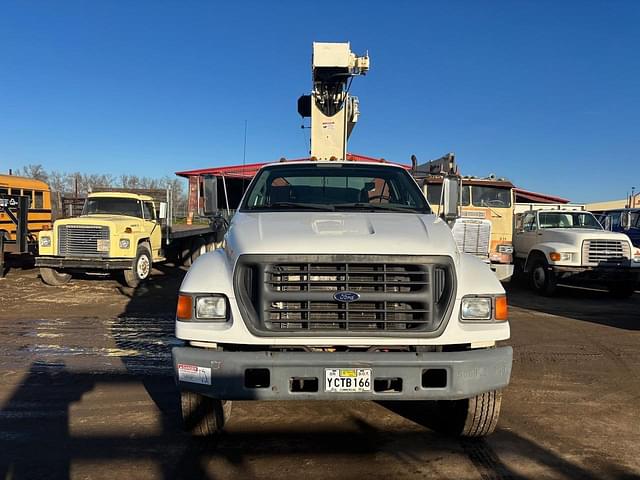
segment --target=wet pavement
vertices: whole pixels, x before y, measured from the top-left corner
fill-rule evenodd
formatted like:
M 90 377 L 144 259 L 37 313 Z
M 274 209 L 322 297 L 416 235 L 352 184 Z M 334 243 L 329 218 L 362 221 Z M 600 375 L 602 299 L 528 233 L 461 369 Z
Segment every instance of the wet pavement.
M 361 402 L 235 402 L 233 416 L 226 432 L 216 440 L 192 439 L 180 429 L 178 396 L 172 377 L 170 348 L 178 342 L 173 337 L 173 310 L 183 270 L 157 270 L 149 283 L 135 290 L 125 288 L 112 278 L 84 277 L 58 288 L 41 284 L 35 270 L 11 270 L 0 286 L 0 472 L 4 478 L 117 478 L 444 478 L 495 479 L 518 478 L 640 478 L 640 293 L 627 300 L 611 300 L 604 292 L 563 288 L 556 299 L 537 297 L 519 285 L 509 287 L 514 365 L 512 383 L 505 391 L 502 416 L 495 435 L 481 441 L 463 441 L 433 433 L 426 410 L 416 405 Z

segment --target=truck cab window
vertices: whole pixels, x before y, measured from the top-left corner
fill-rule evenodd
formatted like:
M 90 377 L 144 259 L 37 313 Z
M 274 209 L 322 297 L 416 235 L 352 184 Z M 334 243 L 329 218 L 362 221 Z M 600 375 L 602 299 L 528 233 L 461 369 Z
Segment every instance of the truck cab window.
M 142 209 L 139 201 L 133 198 L 99 197 L 92 197 L 87 200 L 83 209 L 82 215 L 97 215 L 101 214 L 110 215 L 123 215 L 141 218 L 142 216 Z
M 442 184 L 429 184 L 427 188 L 427 199 L 430 205 L 438 205 L 440 204 L 442 188 Z
M 472 200 L 473 206 L 482 207 L 487 207 L 504 208 L 511 207 L 511 193 L 510 189 L 497 187 L 473 186 L 472 191 Z
M 371 211 L 384 210 L 405 211 L 415 213 L 431 213 L 421 191 L 405 170 L 385 166 L 332 164 L 318 163 L 267 167 L 260 172 L 250 187 L 242 206 L 243 210 L 291 210 L 312 209 L 345 211 L 366 209 Z
M 523 223 L 523 230 L 526 231 L 533 231 L 537 229 L 536 214 L 534 213 L 527 213 L 524 218 Z
M 144 214 L 144 218 L 147 220 L 155 220 L 156 216 L 155 215 L 155 211 L 152 203 L 150 202 L 144 202 L 143 205 Z
M 587 212 L 542 212 L 539 214 L 540 218 L 540 228 L 582 228 L 602 230 L 602 226 L 600 224 L 592 214 Z
M 470 186 L 466 185 L 467 186 L 462 186 L 461 201 L 461 206 L 469 206 L 470 204 L 470 199 L 471 195 L 470 190 Z

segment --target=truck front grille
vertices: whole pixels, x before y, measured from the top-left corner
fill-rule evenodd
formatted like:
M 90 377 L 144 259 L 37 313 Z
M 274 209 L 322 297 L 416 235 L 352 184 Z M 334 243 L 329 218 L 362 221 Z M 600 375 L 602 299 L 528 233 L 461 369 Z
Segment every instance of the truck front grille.
M 78 256 L 82 257 L 89 256 L 109 256 L 108 248 L 110 237 L 109 228 L 104 226 L 68 225 L 58 226 L 58 254 L 61 256 Z
M 629 243 L 617 240 L 584 240 L 582 250 L 582 256 L 584 264 L 595 266 L 602 263 L 613 262 L 617 262 L 629 259 L 631 255 Z
M 491 222 L 483 219 L 458 218 L 455 223 L 452 230 L 454 237 L 460 251 L 480 257 L 487 258 L 489 254 L 489 250 L 491 235 Z
M 438 328 L 452 299 L 454 283 L 451 265 L 441 257 L 408 257 L 376 258 L 365 263 L 350 256 L 298 256 L 285 257 L 272 256 L 242 256 L 236 269 L 236 294 L 245 313 L 257 331 L 269 335 L 297 333 L 314 335 L 323 332 L 341 335 L 357 332 L 373 333 L 398 332 L 433 332 Z M 336 298 L 340 292 L 349 292 L 358 296 L 356 300 L 346 302 Z

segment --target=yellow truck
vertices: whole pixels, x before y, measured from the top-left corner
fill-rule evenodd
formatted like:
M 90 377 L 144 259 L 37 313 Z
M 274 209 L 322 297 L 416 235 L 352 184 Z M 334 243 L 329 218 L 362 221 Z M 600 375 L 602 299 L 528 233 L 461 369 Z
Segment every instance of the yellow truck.
M 506 179 L 491 177 L 484 178 L 470 177 L 461 177 L 460 215 L 453 228 L 453 234 L 461 251 L 475 255 L 488 263 L 500 281 L 507 282 L 512 278 L 514 266 L 513 259 L 513 245 L 512 241 L 514 220 L 514 185 Z M 424 192 L 430 204 L 435 207 L 441 203 L 442 177 L 434 174 L 421 178 Z
M 35 259 L 43 281 L 50 285 L 60 285 L 69 281 L 74 272 L 117 272 L 128 287 L 135 287 L 150 276 L 153 264 L 169 259 L 176 263 L 189 263 L 202 253 L 212 250 L 224 231 L 224 220 L 212 219 L 206 225 L 173 225 L 173 210 L 170 191 L 165 192 L 167 201 L 158 201 L 158 197 L 127 191 L 92 192 L 87 198 L 82 213 L 79 217 L 57 220 L 51 230 L 41 231 L 39 235 L 39 256 Z

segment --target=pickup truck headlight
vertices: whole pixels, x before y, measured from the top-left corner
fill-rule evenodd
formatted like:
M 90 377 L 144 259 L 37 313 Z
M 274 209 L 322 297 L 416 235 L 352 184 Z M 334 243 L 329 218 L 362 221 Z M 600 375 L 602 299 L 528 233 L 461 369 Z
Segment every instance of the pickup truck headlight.
M 550 260 L 555 261 L 553 262 L 562 261 L 571 261 L 572 259 L 572 253 L 568 252 L 551 252 L 549 255 Z
M 130 245 L 130 240 L 125 238 L 121 238 L 119 241 L 119 248 L 122 249 L 129 249 Z
M 638 263 L 640 263 L 640 248 L 635 248 L 633 252 L 633 256 L 632 258 L 633 262 Z
M 51 237 L 49 236 L 41 236 L 40 239 L 40 246 L 45 247 L 50 247 L 51 245 Z
M 466 297 L 462 299 L 461 306 L 461 320 L 466 321 L 504 321 L 508 319 L 508 310 L 506 296 L 501 295 L 499 296 L 490 296 Z

